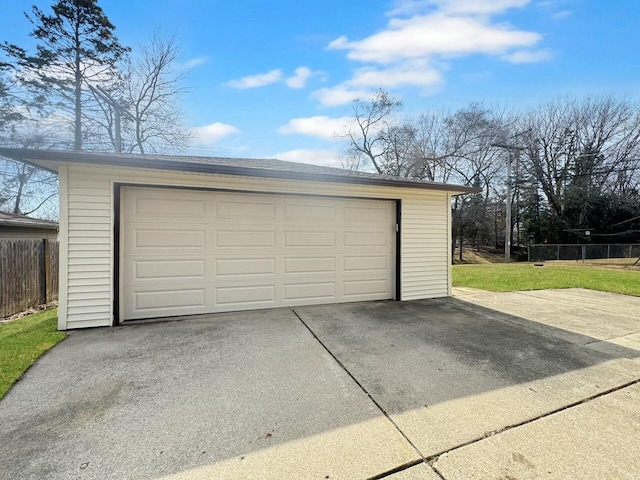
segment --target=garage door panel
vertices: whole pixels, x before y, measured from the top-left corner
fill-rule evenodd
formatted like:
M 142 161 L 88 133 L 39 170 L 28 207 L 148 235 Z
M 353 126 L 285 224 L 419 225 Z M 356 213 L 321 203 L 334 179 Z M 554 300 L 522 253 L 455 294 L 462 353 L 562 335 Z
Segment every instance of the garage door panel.
M 255 275 L 276 274 L 276 260 L 274 256 L 267 258 L 229 258 L 216 260 L 216 276 L 228 276 L 235 277 L 251 275 Z
M 205 259 L 194 260 L 184 259 L 154 259 L 150 260 L 132 260 L 133 272 L 132 280 L 165 280 L 169 279 L 176 280 L 204 280 L 206 277 Z
M 348 297 L 351 296 L 375 295 L 389 293 L 389 283 L 387 279 L 379 279 L 371 280 L 363 279 L 361 280 L 352 280 L 344 282 L 344 296 Z
M 335 282 L 331 281 L 326 282 L 303 283 L 297 284 L 293 283 L 284 285 L 284 300 L 289 301 L 317 299 L 336 299 L 336 287 Z
M 391 243 L 390 235 L 386 232 L 344 232 L 344 245 L 347 247 L 372 247 L 387 246 Z
M 181 230 L 181 231 L 169 229 L 141 229 L 135 231 L 135 247 L 141 249 L 152 249 L 161 248 L 170 249 L 193 248 L 205 248 L 206 231 L 202 230 Z
M 360 272 L 369 273 L 373 271 L 380 271 L 385 272 L 389 270 L 389 259 L 387 255 L 367 256 L 351 256 L 345 255 L 343 258 L 343 271 L 355 273 Z
M 284 247 L 336 247 L 336 232 L 316 231 L 284 231 Z
M 337 218 L 337 207 L 333 205 L 323 205 L 308 203 L 304 204 L 294 203 L 287 203 L 285 207 L 285 221 L 291 221 L 314 222 L 335 222 Z
M 301 274 L 309 275 L 318 274 L 335 273 L 336 269 L 336 257 L 289 257 L 284 259 L 284 274 Z
M 258 219 L 262 221 L 270 219 L 275 221 L 276 215 L 276 202 L 252 201 L 241 201 L 237 200 L 233 201 L 216 201 L 216 217 L 221 218 L 227 217 L 237 221 L 243 218 L 254 219 Z
M 391 216 L 392 212 L 388 208 L 382 207 L 366 206 L 362 205 L 360 206 L 346 206 L 344 210 L 344 216 L 345 222 L 358 223 L 388 225 L 392 220 Z
M 208 247 L 207 241 L 211 236 L 202 225 L 195 227 L 187 225 L 180 229 L 175 226 L 164 227 L 152 226 L 147 224 L 141 225 L 127 223 L 123 227 L 124 231 L 123 238 L 123 248 L 127 255 L 152 256 L 157 259 L 167 256 L 190 255 L 202 255 Z
M 261 286 L 248 286 L 226 287 L 220 287 L 216 288 L 216 301 L 217 305 L 237 306 L 260 303 L 267 305 L 275 304 L 276 298 L 274 285 L 263 285 Z
M 135 309 L 140 310 L 175 308 L 185 307 L 198 308 L 205 308 L 205 289 L 201 288 L 196 288 L 192 289 L 188 288 L 173 288 L 166 290 L 141 291 L 134 293 Z
M 122 208 L 122 277 L 123 319 L 131 319 L 263 308 L 285 305 L 299 305 L 393 298 L 395 289 L 395 203 L 391 201 L 237 194 L 226 192 L 201 192 L 123 187 Z M 171 216 L 161 215 L 152 200 L 164 205 Z M 180 216 L 181 208 L 192 209 L 191 215 Z
M 141 197 L 137 196 L 132 206 L 133 212 L 132 219 L 153 217 L 160 218 L 176 217 L 179 218 L 204 218 L 205 214 L 205 201 L 201 199 L 171 198 L 163 198 L 159 195 L 149 194 Z
M 272 231 L 231 230 L 229 231 L 222 231 L 216 232 L 216 247 L 222 248 L 229 247 L 251 247 L 270 248 L 275 247 L 276 241 L 276 233 Z

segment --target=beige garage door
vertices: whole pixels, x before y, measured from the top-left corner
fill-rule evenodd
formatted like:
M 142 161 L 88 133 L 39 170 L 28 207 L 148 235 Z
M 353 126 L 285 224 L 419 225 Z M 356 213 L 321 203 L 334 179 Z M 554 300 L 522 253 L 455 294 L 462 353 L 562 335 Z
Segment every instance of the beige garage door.
M 126 187 L 122 190 L 121 259 L 122 282 L 121 297 L 123 320 L 300 305 L 386 299 L 395 298 L 395 202 L 389 201 L 267 195 L 187 190 Z

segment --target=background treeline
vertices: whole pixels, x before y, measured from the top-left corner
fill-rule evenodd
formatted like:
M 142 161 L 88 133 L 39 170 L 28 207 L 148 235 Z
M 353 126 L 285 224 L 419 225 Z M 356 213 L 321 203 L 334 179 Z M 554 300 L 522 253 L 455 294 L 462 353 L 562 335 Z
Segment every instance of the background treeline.
M 355 102 L 353 110 L 353 122 L 342 134 L 349 146 L 345 166 L 349 168 L 370 168 L 380 173 L 474 186 L 481 190 L 479 194 L 457 197 L 453 204 L 454 237 L 459 244 L 504 246 L 506 226 L 507 182 L 511 188 L 512 220 L 510 229 L 513 246 L 531 243 L 640 242 L 640 105 L 635 101 L 608 96 L 577 98 L 563 97 L 530 109 L 515 112 L 473 104 L 459 110 L 428 113 L 415 118 L 402 118 L 402 103 L 381 89 L 371 102 Z M 511 161 L 511 176 L 507 178 L 507 163 Z

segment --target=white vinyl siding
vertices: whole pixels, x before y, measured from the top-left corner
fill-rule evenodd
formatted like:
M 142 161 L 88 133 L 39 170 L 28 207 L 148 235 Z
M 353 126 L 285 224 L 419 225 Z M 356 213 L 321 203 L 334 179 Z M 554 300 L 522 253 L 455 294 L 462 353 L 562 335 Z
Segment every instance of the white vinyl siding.
M 448 196 L 444 193 L 440 195 L 403 196 L 402 205 L 402 217 L 401 221 L 403 232 L 401 241 L 402 247 L 402 300 L 408 300 L 448 296 L 448 270 L 449 266 L 448 249 Z
M 449 192 L 442 191 L 333 183 L 293 181 L 289 180 L 204 174 L 143 169 L 77 165 L 60 166 L 61 197 L 65 195 L 63 187 L 67 189 L 65 209 L 61 198 L 60 240 L 61 248 L 66 248 L 68 253 L 68 271 L 61 255 L 61 283 L 67 278 L 67 292 L 61 284 L 60 329 L 67 329 L 111 325 L 113 320 L 113 200 L 112 195 L 114 183 L 165 186 L 195 187 L 247 192 L 307 194 L 394 200 L 402 200 L 401 259 L 401 300 L 439 297 L 448 295 L 450 263 L 448 254 Z M 68 231 L 68 239 L 62 240 Z
M 67 328 L 80 328 L 111 325 L 113 316 L 111 283 L 113 278 L 112 253 L 113 248 L 112 237 L 113 228 L 112 199 L 112 185 L 109 176 L 94 175 L 85 169 L 69 167 L 67 179 L 67 223 L 68 231 L 67 242 L 68 262 L 66 302 L 67 306 Z

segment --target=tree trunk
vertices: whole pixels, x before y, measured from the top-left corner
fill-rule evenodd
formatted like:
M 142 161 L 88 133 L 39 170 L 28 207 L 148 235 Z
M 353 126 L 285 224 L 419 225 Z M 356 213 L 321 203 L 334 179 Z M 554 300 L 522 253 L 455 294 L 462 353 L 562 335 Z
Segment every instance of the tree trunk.
M 23 191 L 25 184 L 27 180 L 26 171 L 26 165 L 22 163 L 21 171 L 17 178 L 19 183 L 14 204 L 13 210 L 12 214 L 21 214 L 20 203 L 21 205 Z
M 75 89 L 75 110 L 74 133 L 74 150 L 82 150 L 82 100 L 81 96 L 82 78 L 80 52 L 81 46 L 79 28 L 80 30 L 80 22 L 78 18 L 75 27 Z
M 452 265 L 455 260 L 456 238 L 457 238 L 456 231 L 457 231 L 456 226 L 457 226 L 456 221 L 456 215 L 458 207 L 459 197 L 460 196 L 456 196 L 454 200 L 454 206 L 453 204 L 451 219 L 452 217 L 451 234 L 451 240 L 452 244 L 451 255 L 452 255 L 451 259 Z
M 462 262 L 463 260 L 463 223 L 460 219 L 459 224 L 459 261 Z

